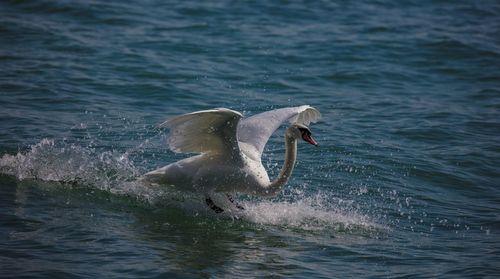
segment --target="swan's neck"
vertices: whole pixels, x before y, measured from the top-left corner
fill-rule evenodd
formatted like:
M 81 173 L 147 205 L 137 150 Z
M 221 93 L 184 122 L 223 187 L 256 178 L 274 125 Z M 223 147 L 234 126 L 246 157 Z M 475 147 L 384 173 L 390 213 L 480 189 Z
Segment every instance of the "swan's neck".
M 269 185 L 264 191 L 264 195 L 269 196 L 273 196 L 279 193 L 287 182 L 293 171 L 296 162 L 297 152 L 297 140 L 285 134 L 285 147 L 286 149 L 285 154 L 284 163 L 278 177 L 273 181 Z

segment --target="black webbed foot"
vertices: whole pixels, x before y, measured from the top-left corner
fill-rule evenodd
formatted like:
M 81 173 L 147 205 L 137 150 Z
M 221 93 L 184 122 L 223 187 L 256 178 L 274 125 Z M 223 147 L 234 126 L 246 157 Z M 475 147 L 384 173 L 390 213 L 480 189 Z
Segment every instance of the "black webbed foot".
M 224 212 L 224 210 L 216 205 L 215 204 L 210 197 L 207 197 L 205 201 L 206 201 L 207 205 L 216 213 L 218 214 Z

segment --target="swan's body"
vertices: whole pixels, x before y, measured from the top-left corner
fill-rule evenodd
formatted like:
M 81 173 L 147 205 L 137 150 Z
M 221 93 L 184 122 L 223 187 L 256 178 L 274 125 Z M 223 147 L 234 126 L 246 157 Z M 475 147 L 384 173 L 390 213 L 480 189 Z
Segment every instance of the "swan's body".
M 195 156 L 187 158 L 145 174 L 143 180 L 149 183 L 174 186 L 179 189 L 205 193 L 216 192 L 237 192 L 261 196 L 272 196 L 277 194 L 288 180 L 293 170 L 295 164 L 297 151 L 297 139 L 301 138 L 312 144 L 317 144 L 310 135 L 310 130 L 305 126 L 320 119 L 320 114 L 315 108 L 304 106 L 279 109 L 258 114 L 245 119 L 239 112 L 223 108 L 189 113 L 169 120 L 160 125 L 170 129 L 168 144 L 172 151 L 186 153 L 202 153 Z M 267 173 L 261 161 L 261 156 L 268 139 L 281 124 L 288 120 L 293 124 L 285 132 L 285 143 L 286 149 L 284 165 L 278 177 L 271 182 Z

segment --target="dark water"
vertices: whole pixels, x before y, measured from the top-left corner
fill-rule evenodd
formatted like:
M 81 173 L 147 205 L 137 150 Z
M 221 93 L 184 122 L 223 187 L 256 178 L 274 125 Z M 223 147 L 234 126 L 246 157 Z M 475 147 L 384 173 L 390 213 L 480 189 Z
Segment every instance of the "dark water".
M 499 1 L 253 1 L 249 2 L 119 1 L 1 1 L 0 10 L 0 278 L 58 278 L 285 277 L 307 278 L 384 277 L 491 277 L 500 277 L 500 19 Z M 270 200 L 241 196 L 246 212 L 217 216 L 208 210 L 199 197 L 162 189 L 145 189 L 133 181 L 143 173 L 184 157 L 166 150 L 165 132 L 156 126 L 170 116 L 215 107 L 229 107 L 249 115 L 274 108 L 310 104 L 323 112 L 322 122 L 310 126 L 322 148 L 299 145 L 299 163 L 284 193 Z M 263 158 L 272 178 L 280 171 L 284 149 L 282 141 L 283 130 L 279 130 L 270 142 Z

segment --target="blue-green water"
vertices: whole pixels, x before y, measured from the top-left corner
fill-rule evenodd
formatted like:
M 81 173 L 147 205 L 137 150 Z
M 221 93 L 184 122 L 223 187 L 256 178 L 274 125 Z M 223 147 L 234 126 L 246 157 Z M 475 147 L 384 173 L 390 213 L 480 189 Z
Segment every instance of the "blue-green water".
M 297 278 L 396 277 L 446 277 L 500 277 L 500 4 L 496 1 L 228 1 L 10 1 L 0 2 L 0 278 L 48 278 L 293 277 Z M 246 208 L 245 213 L 216 215 L 197 197 L 164 189 L 144 189 L 133 180 L 145 172 L 184 157 L 166 150 L 166 132 L 156 126 L 170 116 L 215 107 L 228 107 L 249 115 L 271 109 L 304 104 L 312 105 L 322 111 L 323 119 L 310 127 L 322 147 L 299 146 L 299 162 L 285 191 L 272 200 L 238 196 Z M 263 160 L 272 178 L 277 175 L 283 158 L 282 129 L 278 131 L 268 144 Z

